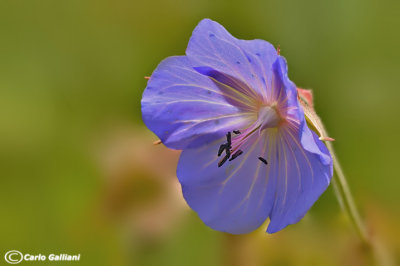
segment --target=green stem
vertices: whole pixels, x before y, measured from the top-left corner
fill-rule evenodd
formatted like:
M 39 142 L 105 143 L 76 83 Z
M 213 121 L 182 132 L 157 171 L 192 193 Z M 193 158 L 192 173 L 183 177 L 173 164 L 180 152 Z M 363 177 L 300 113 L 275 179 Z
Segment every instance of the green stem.
M 334 172 L 335 174 L 332 179 L 332 184 L 336 193 L 337 198 L 340 204 L 343 209 L 348 215 L 363 243 L 367 244 L 369 247 L 370 241 L 355 204 L 344 174 L 334 151 L 332 143 L 330 141 L 326 141 L 327 148 L 328 148 L 331 154 L 333 161 Z M 311 91 L 306 92 L 302 89 L 298 89 L 299 93 L 299 100 L 304 109 L 305 114 L 308 124 L 318 132 L 320 133 L 322 139 L 329 140 L 328 135 L 323 124 L 321 120 L 315 112 L 312 105 L 312 96 Z
M 370 243 L 365 227 L 361 219 L 358 211 L 355 204 L 345 176 L 343 172 L 339 162 L 337 158 L 331 141 L 325 141 L 327 147 L 331 154 L 333 160 L 334 174 L 332 180 L 332 184 L 334 188 L 339 203 L 343 209 L 348 215 L 358 234 L 363 243 L 369 245 Z M 328 136 L 324 126 L 320 120 L 319 122 L 324 136 Z
M 331 142 L 325 142 L 331 154 L 333 160 L 333 164 L 335 172 L 332 182 L 333 185 L 340 204 L 344 210 L 348 215 L 358 234 L 361 239 L 367 245 L 369 241 L 365 227 L 361 220 L 360 216 L 355 204 L 347 182 L 344 174 L 334 151 L 333 146 Z

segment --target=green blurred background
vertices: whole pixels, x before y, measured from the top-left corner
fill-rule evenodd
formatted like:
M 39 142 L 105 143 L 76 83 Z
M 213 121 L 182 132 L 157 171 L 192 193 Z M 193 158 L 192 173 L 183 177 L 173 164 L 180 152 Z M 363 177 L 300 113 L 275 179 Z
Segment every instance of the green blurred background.
M 380 265 L 394 265 L 400 260 L 400 215 L 399 137 L 400 26 L 400 1 L 216 1 L 175 0 L 137 1 L 120 0 L 110 1 L 43 1 L 1 0 L 0 5 L 0 214 L 0 265 L 7 250 L 17 249 L 24 253 L 37 254 L 62 253 L 81 254 L 81 262 L 58 263 L 57 265 L 361 265 L 369 265 L 371 260 L 368 250 L 362 248 L 350 223 L 339 207 L 330 187 L 301 222 L 273 235 L 264 234 L 265 226 L 250 235 L 233 236 L 214 231 L 206 227 L 184 203 L 175 176 L 175 169 L 179 152 L 151 145 L 156 138 L 141 122 L 140 99 L 146 84 L 144 76 L 150 75 L 159 62 L 169 55 L 183 55 L 192 30 L 203 17 L 211 18 L 223 24 L 234 36 L 244 39 L 261 38 L 281 47 L 281 54 L 288 59 L 290 78 L 300 87 L 313 89 L 316 108 L 335 141 L 336 150 L 370 233 L 379 251 L 377 256 Z

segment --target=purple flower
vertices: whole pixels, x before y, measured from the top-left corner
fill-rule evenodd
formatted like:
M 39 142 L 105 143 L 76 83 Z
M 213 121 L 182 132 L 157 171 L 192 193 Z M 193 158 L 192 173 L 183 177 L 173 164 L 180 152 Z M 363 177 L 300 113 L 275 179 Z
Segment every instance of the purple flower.
M 194 30 L 186 51 L 186 56 L 178 56 L 170 57 L 161 62 L 153 73 L 143 94 L 142 103 L 142 116 L 147 127 L 155 133 L 168 148 L 183 150 L 177 168 L 177 175 L 182 186 L 184 197 L 192 209 L 196 211 L 205 224 L 214 229 L 235 234 L 247 233 L 257 228 L 269 217 L 270 221 L 267 232 L 274 233 L 289 225 L 299 221 L 328 186 L 332 175 L 332 159 L 327 149 L 315 133 L 308 128 L 301 105 L 299 104 L 296 87 L 288 78 L 286 61 L 277 52 L 271 44 L 262 40 L 240 40 L 233 37 L 220 24 L 204 18 Z

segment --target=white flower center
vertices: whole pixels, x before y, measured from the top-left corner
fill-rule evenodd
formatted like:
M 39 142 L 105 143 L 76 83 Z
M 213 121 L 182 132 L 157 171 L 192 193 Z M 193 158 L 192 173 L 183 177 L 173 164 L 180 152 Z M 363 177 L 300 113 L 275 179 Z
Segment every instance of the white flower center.
M 278 126 L 281 120 L 281 118 L 276 109 L 274 106 L 264 106 L 259 109 L 258 116 L 258 121 L 261 125 L 260 130 L 262 130 L 268 128 L 274 128 Z

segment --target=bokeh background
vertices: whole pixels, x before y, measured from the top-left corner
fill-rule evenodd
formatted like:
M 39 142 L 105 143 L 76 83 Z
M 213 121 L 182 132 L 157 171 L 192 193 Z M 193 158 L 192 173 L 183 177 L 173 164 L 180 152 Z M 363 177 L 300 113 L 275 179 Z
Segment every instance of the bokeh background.
M 161 145 L 153 146 L 152 142 L 157 139 L 142 123 L 140 109 L 140 99 L 148 76 L 164 57 L 183 54 L 192 31 L 202 18 L 211 18 L 223 24 L 234 36 L 245 39 L 263 38 L 281 47 L 281 54 L 288 59 L 290 78 L 300 87 L 313 89 L 316 108 L 332 137 L 336 139 L 334 144 L 356 200 L 377 249 L 378 265 L 396 265 L 400 258 L 400 194 L 399 157 L 400 35 L 400 1 L 317 1 L 225 1 L 165 0 L 133 1 L 123 0 L 105 1 L 1 0 L 0 8 L 0 253 L 15 249 L 32 254 L 81 253 L 81 261 L 64 265 L 342 265 L 374 265 L 369 250 L 362 247 L 346 216 L 342 213 L 330 187 L 301 222 L 273 235 L 264 234 L 266 225 L 250 235 L 234 236 L 214 231 L 206 227 L 184 202 L 175 175 L 179 151 L 171 151 Z

